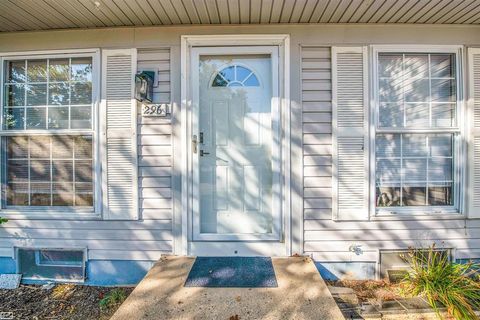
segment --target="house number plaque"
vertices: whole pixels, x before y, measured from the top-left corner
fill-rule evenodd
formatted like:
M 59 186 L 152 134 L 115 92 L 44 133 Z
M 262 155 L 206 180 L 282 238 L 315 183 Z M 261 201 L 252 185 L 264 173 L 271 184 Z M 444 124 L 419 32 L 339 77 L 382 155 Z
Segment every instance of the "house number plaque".
M 147 117 L 165 117 L 170 114 L 170 104 L 142 104 L 142 116 Z

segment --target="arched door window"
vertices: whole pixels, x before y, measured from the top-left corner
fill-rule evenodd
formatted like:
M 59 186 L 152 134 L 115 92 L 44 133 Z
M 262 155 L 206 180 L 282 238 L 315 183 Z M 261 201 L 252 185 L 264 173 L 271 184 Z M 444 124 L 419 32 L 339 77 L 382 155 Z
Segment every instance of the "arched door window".
M 213 87 L 255 87 L 260 86 L 259 80 L 253 71 L 243 66 L 237 65 L 233 65 L 225 68 L 218 72 L 213 81 L 212 84 Z

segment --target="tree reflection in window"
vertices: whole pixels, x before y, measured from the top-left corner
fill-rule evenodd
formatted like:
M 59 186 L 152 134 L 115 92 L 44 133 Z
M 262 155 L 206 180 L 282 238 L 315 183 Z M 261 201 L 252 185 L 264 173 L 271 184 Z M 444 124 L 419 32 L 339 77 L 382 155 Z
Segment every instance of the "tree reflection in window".
M 212 84 L 213 87 L 256 87 L 260 85 L 257 76 L 249 69 L 245 67 L 238 65 L 232 65 L 221 70 L 215 77 Z

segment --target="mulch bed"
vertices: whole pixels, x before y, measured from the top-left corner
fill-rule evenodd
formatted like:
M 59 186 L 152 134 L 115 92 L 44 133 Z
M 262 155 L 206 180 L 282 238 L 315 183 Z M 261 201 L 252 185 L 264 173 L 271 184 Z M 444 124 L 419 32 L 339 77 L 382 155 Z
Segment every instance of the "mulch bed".
M 350 288 L 354 291 L 358 298 L 360 302 L 370 302 L 373 300 L 378 300 L 389 301 L 393 300 L 397 298 L 401 298 L 396 292 L 397 285 L 388 283 L 387 281 L 367 280 L 339 280 L 335 281 L 326 281 L 328 285 L 333 286 Z
M 337 281 L 326 281 L 333 291 L 333 297 L 346 319 L 375 319 L 416 320 L 439 319 L 430 307 L 425 299 L 418 297 L 405 298 L 400 295 L 400 284 L 391 284 L 386 281 L 364 280 L 339 280 Z M 453 319 L 445 313 L 443 313 L 443 319 Z M 349 288 L 345 291 L 338 290 L 338 287 Z
M 0 312 L 13 312 L 13 319 L 77 319 L 81 320 L 98 319 L 109 319 L 112 314 L 116 311 L 120 304 L 101 309 L 99 303 L 102 298 L 110 291 L 115 289 L 113 288 L 87 286 L 68 284 L 59 284 L 50 289 L 44 289 L 38 285 L 22 285 L 18 288 L 14 290 L 0 290 Z M 127 296 L 133 291 L 133 288 L 122 288 Z

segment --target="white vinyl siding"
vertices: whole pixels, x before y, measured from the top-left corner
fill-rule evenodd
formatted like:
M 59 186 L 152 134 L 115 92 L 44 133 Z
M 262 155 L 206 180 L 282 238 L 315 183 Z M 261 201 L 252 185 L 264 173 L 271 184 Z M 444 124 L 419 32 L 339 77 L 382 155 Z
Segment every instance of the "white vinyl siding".
M 293 170 L 291 179 L 304 188 L 291 190 L 298 193 L 303 201 L 304 224 L 293 229 L 293 237 L 304 232 L 304 252 L 321 262 L 376 262 L 379 249 L 405 249 L 411 246 L 429 245 L 434 241 L 446 247 L 455 247 L 455 258 L 480 258 L 480 221 L 461 217 L 426 216 L 422 217 L 380 217 L 371 221 L 332 221 L 332 209 L 331 64 L 330 47 L 319 45 L 330 43 L 356 44 L 360 43 L 405 43 L 432 44 L 461 43 L 467 46 L 480 46 L 479 27 L 475 26 L 381 25 L 360 26 L 358 25 L 237 26 L 229 28 L 222 26 L 211 26 L 203 31 L 192 26 L 140 28 L 101 29 L 0 34 L 0 51 L 37 50 L 47 48 L 88 48 L 98 46 L 109 48 L 131 46 L 135 35 L 135 45 L 139 47 L 161 46 L 167 49 L 147 49 L 144 53 L 138 49 L 138 70 L 142 71 L 142 63 L 159 69 L 159 87 L 154 89 L 162 99 L 154 102 L 171 102 L 175 105 L 180 105 L 180 35 L 196 33 L 216 34 L 223 33 L 290 33 L 292 41 L 292 104 L 302 103 L 302 113 L 292 113 L 292 119 L 300 119 L 292 124 L 292 134 L 303 137 L 303 145 L 300 139 L 291 141 L 302 148 L 303 170 Z M 0 228 L 0 257 L 12 257 L 12 245 L 34 245 L 56 247 L 60 242 L 65 246 L 89 246 L 89 259 L 156 260 L 163 253 L 172 253 L 172 192 L 180 195 L 179 183 L 172 189 L 172 174 L 178 182 L 178 173 L 172 167 L 181 163 L 180 131 L 173 128 L 180 126 L 178 110 L 175 106 L 172 118 L 138 118 L 139 180 L 140 199 L 147 199 L 151 209 L 140 209 L 141 221 L 79 221 L 65 217 L 55 220 L 28 220 L 24 211 L 21 219 L 12 219 Z M 363 253 L 358 255 L 348 250 L 352 244 L 361 245 Z M 180 233 L 181 219 L 176 219 L 176 234 Z M 172 49 L 171 72 L 168 54 L 170 45 Z M 176 159 L 172 158 L 172 148 L 175 148 Z M 295 89 L 301 81 L 302 91 Z M 295 46 L 302 43 L 301 51 Z M 473 75 L 469 66 L 469 77 Z M 170 89 L 173 93 L 170 101 Z
M 439 247 L 455 248 L 455 258 L 460 259 L 465 258 L 480 257 L 480 224 L 477 220 L 451 219 L 440 219 L 434 216 L 430 216 L 419 219 L 413 216 L 403 217 L 393 216 L 388 218 L 368 221 L 332 221 L 331 159 L 332 154 L 331 137 L 331 123 L 328 119 L 331 115 L 331 71 L 330 48 L 322 47 L 303 46 L 301 52 L 303 124 L 303 157 L 304 173 L 303 178 L 304 218 L 303 232 L 304 238 L 304 253 L 321 262 L 378 262 L 379 250 L 402 250 L 412 247 L 427 247 L 434 243 Z M 358 245 L 362 250 L 358 255 L 350 250 L 352 245 Z
M 60 243 L 62 247 L 88 247 L 88 260 L 158 260 L 162 254 L 173 254 L 171 169 L 173 164 L 172 151 L 171 118 L 141 117 L 139 112 L 137 119 L 138 128 L 137 143 L 138 147 L 140 215 L 141 220 L 120 221 L 116 220 L 92 220 L 85 221 L 60 217 L 54 220 L 30 220 L 25 217 L 10 220 L 0 228 L 0 257 L 13 257 L 13 246 L 26 247 L 57 248 Z M 137 49 L 137 72 L 145 70 L 156 71 L 154 90 L 154 103 L 171 103 L 170 48 L 152 48 L 150 49 Z
M 172 200 L 172 169 L 173 165 L 172 156 L 172 132 L 171 115 L 164 118 L 160 117 L 142 117 L 139 112 L 137 117 L 138 131 L 137 135 L 139 152 L 138 158 L 139 168 L 139 196 L 140 216 L 143 218 L 153 218 L 159 216 L 167 216 L 171 220 L 173 207 Z M 138 72 L 147 71 L 154 71 L 155 75 L 153 99 L 154 103 L 170 103 L 171 99 L 170 62 L 170 49 L 144 49 L 138 51 L 138 62 L 137 64 Z
M 303 46 L 301 53 L 302 112 L 303 152 L 303 203 L 305 219 L 331 219 L 332 215 L 332 126 L 331 59 L 331 49 L 327 47 L 317 47 Z

